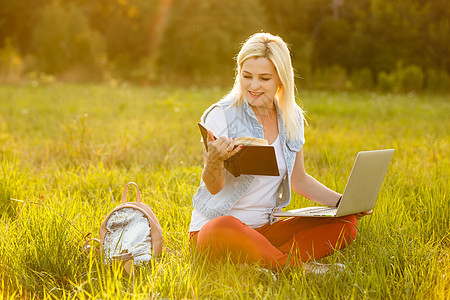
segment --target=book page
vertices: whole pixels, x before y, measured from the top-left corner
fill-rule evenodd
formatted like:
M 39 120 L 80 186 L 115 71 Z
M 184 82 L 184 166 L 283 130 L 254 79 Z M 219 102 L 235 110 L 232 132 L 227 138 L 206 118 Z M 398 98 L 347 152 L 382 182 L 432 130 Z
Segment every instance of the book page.
M 252 146 L 250 145 L 258 146 L 262 146 L 269 145 L 267 140 L 265 139 L 256 138 L 252 137 L 240 137 L 235 139 L 235 145 L 237 146 L 241 145 Z

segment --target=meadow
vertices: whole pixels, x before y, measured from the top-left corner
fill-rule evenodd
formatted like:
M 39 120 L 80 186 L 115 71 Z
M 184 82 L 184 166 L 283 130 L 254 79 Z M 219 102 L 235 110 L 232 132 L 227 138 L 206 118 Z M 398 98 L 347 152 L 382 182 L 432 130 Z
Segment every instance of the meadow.
M 338 262 L 347 265 L 345 272 L 320 275 L 306 275 L 300 270 L 272 274 L 250 264 L 235 265 L 227 260 L 213 265 L 190 253 L 188 234 L 192 197 L 199 183 L 202 164 L 200 137 L 196 123 L 204 110 L 227 92 L 218 88 L 140 87 L 121 85 L 80 85 L 62 84 L 0 86 L 0 299 L 162 299 L 201 298 L 234 299 L 450 299 L 450 234 L 449 163 L 450 101 L 448 95 L 420 94 L 383 94 L 370 92 L 324 91 L 298 91 L 298 98 L 308 117 L 304 150 L 307 171 L 329 187 L 342 193 L 357 151 L 395 147 L 395 154 L 372 215 L 361 219 L 357 241 L 320 262 Z M 163 229 L 165 252 L 147 266 L 137 267 L 133 276 L 124 275 L 120 269 L 106 265 L 95 255 L 82 253 L 82 245 L 87 238 L 99 236 L 99 229 L 105 215 L 120 202 L 123 187 L 129 180 L 139 184 L 144 201 L 153 209 Z M 310 205 L 309 201 L 295 194 L 288 208 Z

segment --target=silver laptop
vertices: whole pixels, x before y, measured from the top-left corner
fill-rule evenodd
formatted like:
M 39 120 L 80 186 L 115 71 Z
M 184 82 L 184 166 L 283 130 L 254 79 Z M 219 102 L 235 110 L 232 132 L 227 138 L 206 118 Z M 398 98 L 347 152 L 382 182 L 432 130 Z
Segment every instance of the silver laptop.
M 341 200 L 338 207 L 325 207 L 315 206 L 275 213 L 273 215 L 277 217 L 306 216 L 313 217 L 338 217 L 358 213 L 365 212 L 373 209 L 380 189 L 388 169 L 389 165 L 394 153 L 394 149 L 388 149 L 384 150 L 364 151 L 359 152 L 357 156 Z

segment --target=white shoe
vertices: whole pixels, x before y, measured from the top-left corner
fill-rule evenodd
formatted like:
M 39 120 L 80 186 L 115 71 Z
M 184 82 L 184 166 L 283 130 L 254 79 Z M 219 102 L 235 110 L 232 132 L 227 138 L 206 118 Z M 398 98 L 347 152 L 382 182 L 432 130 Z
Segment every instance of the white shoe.
M 303 270 L 304 268 L 306 274 L 313 274 L 317 275 L 324 274 L 330 272 L 334 270 L 341 272 L 345 270 L 345 265 L 339 263 L 329 264 L 324 264 L 318 263 L 314 261 L 313 261 L 308 262 L 303 264 Z
M 260 268 L 257 269 L 262 273 L 260 274 L 263 274 L 268 277 L 272 279 L 271 280 L 275 282 L 276 280 L 277 282 L 277 275 L 276 277 L 275 273 L 268 269 L 260 267 Z

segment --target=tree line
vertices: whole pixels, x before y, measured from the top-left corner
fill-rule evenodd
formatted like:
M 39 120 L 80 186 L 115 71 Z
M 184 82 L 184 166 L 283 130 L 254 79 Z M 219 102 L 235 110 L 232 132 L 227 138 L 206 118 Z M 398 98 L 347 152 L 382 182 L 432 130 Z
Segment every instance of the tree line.
M 52 78 L 94 80 L 117 79 L 141 83 L 214 84 L 230 86 L 233 80 L 235 57 L 242 42 L 252 33 L 264 31 L 279 35 L 291 46 L 293 62 L 300 86 L 327 88 L 377 88 L 387 91 L 404 91 L 428 89 L 436 91 L 448 91 L 450 84 L 450 6 L 446 0 L 398 0 L 394 1 L 372 0 L 126 0 L 13 0 L 0 0 L 0 79 L 28 76 L 39 78 Z

